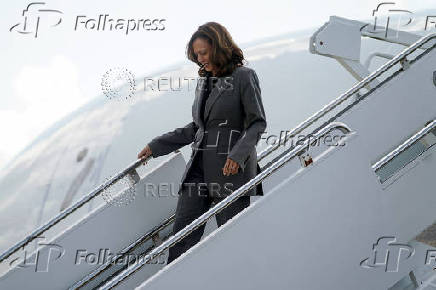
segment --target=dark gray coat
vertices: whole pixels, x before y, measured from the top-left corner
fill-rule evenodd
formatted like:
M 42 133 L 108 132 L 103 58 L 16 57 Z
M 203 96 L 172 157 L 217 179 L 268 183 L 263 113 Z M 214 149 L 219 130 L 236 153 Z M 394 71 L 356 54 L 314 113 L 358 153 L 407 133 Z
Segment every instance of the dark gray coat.
M 257 160 L 256 146 L 267 125 L 266 118 L 262 102 L 258 77 L 254 70 L 244 66 L 236 68 L 230 76 L 224 77 L 219 77 L 216 85 L 212 90 L 205 104 L 204 121 L 200 119 L 200 108 L 205 89 L 205 78 L 200 78 L 197 83 L 192 111 L 193 121 L 183 127 L 154 138 L 149 143 L 154 158 L 165 155 L 191 143 L 192 153 L 181 181 L 179 192 L 198 150 L 203 150 L 204 182 L 208 184 L 210 193 L 216 196 L 225 197 L 261 172 Z M 226 176 L 222 173 L 227 157 L 237 162 L 240 168 L 236 174 Z M 263 195 L 262 183 L 249 190 L 246 195 Z M 199 148 L 202 141 L 206 144 L 205 149 Z

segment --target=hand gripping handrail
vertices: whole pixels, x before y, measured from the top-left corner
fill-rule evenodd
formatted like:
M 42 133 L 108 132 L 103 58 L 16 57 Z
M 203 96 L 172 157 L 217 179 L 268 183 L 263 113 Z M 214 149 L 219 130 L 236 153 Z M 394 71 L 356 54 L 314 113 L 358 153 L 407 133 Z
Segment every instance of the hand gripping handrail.
M 277 161 L 246 183 L 232 193 L 206 212 L 158 246 L 136 263 L 124 270 L 118 275 L 98 289 L 106 290 L 114 287 L 127 277 L 139 270 L 145 264 L 163 253 L 168 248 L 178 242 L 186 236 L 206 222 L 210 218 L 221 211 L 232 203 L 238 198 L 259 183 L 289 161 L 296 157 L 300 153 L 304 151 L 309 147 L 312 140 L 306 139 L 304 143 L 297 146 L 289 150 L 287 154 L 282 157 Z M 340 130 L 344 133 L 350 133 L 351 131 L 345 124 L 338 122 L 332 122 L 319 131 L 315 136 L 316 139 L 320 138 L 325 135 L 334 130 Z
M 436 32 L 423 37 L 409 47 L 405 49 L 399 54 L 354 86 L 327 105 L 286 134 L 285 141 L 286 141 L 298 134 L 343 102 L 349 98 L 359 90 L 375 79 L 387 70 L 399 62 L 405 57 L 413 52 L 418 48 L 432 39 L 436 38 Z M 0 256 L 0 263 L 2 262 L 14 253 L 29 243 L 63 219 L 85 204 L 97 195 L 123 177 L 132 170 L 137 168 L 141 163 L 151 158 L 151 156 L 145 160 L 138 159 L 122 171 L 98 187 L 71 206 L 60 213 L 55 217 L 45 224 L 37 229 L 21 241 L 10 248 Z M 260 161 L 267 156 L 280 147 L 281 141 L 276 145 L 270 145 L 258 154 L 258 161 Z
M 83 197 L 75 203 L 60 213 L 45 224 L 41 226 L 21 241 L 16 244 L 10 248 L 0 256 L 0 263 L 2 262 L 22 247 L 24 248 L 26 245 L 58 223 L 69 215 L 74 212 L 85 204 L 99 194 L 104 190 L 133 171 L 144 162 L 145 162 L 152 158 L 150 155 L 147 159 L 138 159 L 132 163 L 123 170 L 118 173 L 113 177 L 108 180 L 96 188 L 91 192 Z
M 402 61 L 410 54 L 431 40 L 436 38 L 436 32 L 425 36 L 420 39 L 409 47 L 404 50 L 382 66 L 334 100 L 310 117 L 296 127 L 285 136 L 285 141 L 286 141 L 300 133 L 329 112 L 348 99 L 357 92 L 396 64 Z M 281 141 L 275 145 L 271 145 L 264 149 L 258 156 L 258 161 L 260 161 L 280 147 Z M 280 161 L 287 156 L 286 155 L 279 159 Z M 314 131 L 317 131 L 321 128 L 319 128 Z
M 285 142 L 300 133 L 322 117 L 331 111 L 367 85 L 396 64 L 403 60 L 404 58 L 429 41 L 436 38 L 436 33 L 431 33 L 421 38 L 413 44 L 403 50 L 403 51 L 387 62 L 375 71 L 356 84 L 344 93 L 307 119 L 300 124 L 284 136 Z M 271 144 L 261 152 L 258 157 L 258 161 L 260 161 L 278 148 L 282 144 L 282 140 L 276 144 Z

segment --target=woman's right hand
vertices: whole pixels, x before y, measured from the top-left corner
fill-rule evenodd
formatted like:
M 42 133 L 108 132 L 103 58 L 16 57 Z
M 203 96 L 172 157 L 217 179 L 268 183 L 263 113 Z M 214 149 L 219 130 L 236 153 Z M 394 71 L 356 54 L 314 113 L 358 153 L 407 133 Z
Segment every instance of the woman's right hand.
M 138 159 L 147 159 L 150 155 L 151 157 L 152 153 L 151 149 L 147 144 L 138 154 Z M 144 162 L 143 165 L 144 165 L 148 162 Z

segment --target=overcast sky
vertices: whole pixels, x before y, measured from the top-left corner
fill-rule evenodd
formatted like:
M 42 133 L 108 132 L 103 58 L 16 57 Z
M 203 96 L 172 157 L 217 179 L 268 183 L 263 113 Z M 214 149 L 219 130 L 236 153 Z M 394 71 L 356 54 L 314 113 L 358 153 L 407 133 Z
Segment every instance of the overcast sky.
M 138 76 L 142 76 L 185 59 L 185 50 L 186 44 L 193 32 L 201 25 L 209 21 L 215 21 L 225 25 L 238 45 L 262 38 L 308 28 L 318 28 L 327 21 L 331 14 L 352 19 L 371 19 L 372 11 L 381 1 L 368 0 L 364 1 L 359 0 L 273 1 L 173 1 L 163 0 L 155 1 L 135 0 L 113 1 L 104 0 L 98 1 L 46 1 L 43 9 L 51 9 L 62 12 L 46 12 L 48 16 L 40 18 L 38 33 L 36 39 L 33 33 L 23 34 L 18 32 L 23 23 L 22 11 L 32 2 L 17 0 L 13 1 L 2 1 L 0 38 L 2 71 L 0 70 L 1 85 L 0 106 L 0 128 L 3 135 L 0 144 L 0 168 L 44 130 L 52 124 L 75 109 L 101 94 L 101 77 L 111 67 L 126 67 Z M 80 23 L 75 31 L 76 17 L 81 16 L 80 20 L 98 19 L 100 14 L 109 14 L 108 18 L 119 19 L 166 19 L 162 22 L 165 29 L 160 31 L 133 31 L 127 34 L 123 31 L 98 31 L 84 28 Z M 400 0 L 395 2 L 397 8 L 415 11 L 436 7 L 436 0 Z M 28 19 L 28 30 L 34 26 L 35 19 Z M 63 19 L 59 25 L 52 27 L 59 19 Z M 9 31 L 16 23 L 21 25 Z

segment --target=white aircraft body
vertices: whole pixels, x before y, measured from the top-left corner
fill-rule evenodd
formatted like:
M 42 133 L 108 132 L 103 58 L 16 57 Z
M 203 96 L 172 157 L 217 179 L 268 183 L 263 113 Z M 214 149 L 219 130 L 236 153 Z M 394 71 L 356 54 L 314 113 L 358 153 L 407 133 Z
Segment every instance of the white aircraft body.
M 436 236 L 432 225 L 435 219 L 436 125 L 436 34 L 427 34 L 415 27 L 409 31 L 388 30 L 387 34 L 377 33 L 368 23 L 332 16 L 324 25 L 316 29 L 291 33 L 242 45 L 249 66 L 255 69 L 259 78 L 268 125 L 266 136 L 277 136 L 259 141 L 258 150 L 262 172 L 173 237 L 171 232 L 177 198 L 175 193 L 191 150 L 188 146 L 167 156 L 151 160 L 144 166 L 135 156 L 154 137 L 190 122 L 195 85 L 157 92 L 145 87 L 142 78 L 134 95 L 126 100 L 112 100 L 102 95 L 55 124 L 13 159 L 0 173 L 0 271 L 0 289 L 272 289 L 436 289 L 436 276 L 432 273 L 436 263 Z M 214 214 L 259 182 L 263 183 L 265 196 L 252 198 L 251 205 L 220 228 L 215 227 Z M 202 223 L 208 223 L 201 241 L 166 267 L 165 259 L 169 247 Z M 184 62 L 156 73 L 153 77 L 196 77 L 196 66 Z M 279 137 L 292 139 L 301 134 L 312 137 L 299 144 L 276 146 Z M 330 135 L 334 146 L 325 143 L 313 144 L 313 140 L 324 140 Z M 149 187 L 166 183 L 168 188 Z M 116 261 L 115 254 L 125 254 Z M 175 107 L 180 116 L 173 116 Z

